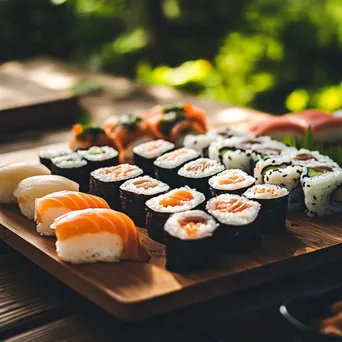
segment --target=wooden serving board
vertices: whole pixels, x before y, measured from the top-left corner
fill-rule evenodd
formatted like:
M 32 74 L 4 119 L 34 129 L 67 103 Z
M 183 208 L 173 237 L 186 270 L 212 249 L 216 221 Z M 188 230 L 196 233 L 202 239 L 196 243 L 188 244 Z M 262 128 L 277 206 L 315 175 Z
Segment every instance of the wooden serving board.
M 150 263 L 129 262 L 74 265 L 62 262 L 56 255 L 54 238 L 41 237 L 36 233 L 35 224 L 21 215 L 17 207 L 2 205 L 0 209 L 0 238 L 60 280 L 114 315 L 124 320 L 135 321 L 224 295 L 229 294 L 322 265 L 342 258 L 342 232 L 341 215 L 322 218 L 309 219 L 300 213 L 290 215 L 287 224 L 288 232 L 278 235 L 263 238 L 261 249 L 246 254 L 234 255 L 221 255 L 219 265 L 215 268 L 205 271 L 183 275 L 170 272 L 165 269 L 165 259 L 164 246 L 149 239 L 144 229 L 140 229 L 142 240 L 152 256 Z M 33 149 L 0 155 L 0 165 L 8 162 L 37 160 L 37 149 Z

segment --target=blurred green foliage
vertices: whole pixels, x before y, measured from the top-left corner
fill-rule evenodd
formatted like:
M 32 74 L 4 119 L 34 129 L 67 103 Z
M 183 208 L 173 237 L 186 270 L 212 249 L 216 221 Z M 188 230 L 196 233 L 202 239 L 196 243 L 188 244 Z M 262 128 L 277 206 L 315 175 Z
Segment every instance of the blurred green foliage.
M 0 42 L 1 46 L 0 61 L 25 58 L 37 55 L 46 55 L 60 58 L 92 70 L 108 72 L 131 77 L 146 83 L 169 85 L 200 96 L 246 106 L 273 113 L 281 113 L 315 107 L 331 111 L 342 107 L 342 88 L 341 84 L 342 66 L 342 0 L 229 0 L 217 0 L 210 2 L 204 0 L 0 0 Z

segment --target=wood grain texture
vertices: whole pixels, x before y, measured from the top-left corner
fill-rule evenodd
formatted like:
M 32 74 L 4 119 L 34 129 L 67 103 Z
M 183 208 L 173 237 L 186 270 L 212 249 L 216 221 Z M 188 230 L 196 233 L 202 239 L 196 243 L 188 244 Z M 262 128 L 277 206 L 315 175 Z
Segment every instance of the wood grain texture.
M 326 218 L 310 219 L 301 214 L 290 215 L 287 223 L 288 231 L 283 234 L 268 237 L 263 240 L 261 249 L 244 255 L 222 255 L 218 266 L 213 269 L 197 273 L 182 275 L 165 270 L 165 259 L 163 246 L 149 239 L 144 230 L 140 230 L 141 237 L 152 256 L 150 263 L 124 262 L 113 264 L 71 265 L 58 260 L 55 250 L 55 239 L 37 236 L 34 223 L 21 216 L 16 206 L 2 206 L 0 210 L 0 222 L 2 226 L 0 238 L 62 281 L 113 314 L 125 320 L 137 320 L 168 311 L 191 305 L 267 282 L 340 259 L 342 255 L 342 235 L 341 216 L 333 216 Z M 1 155 L 0 164 L 10 161 L 27 161 L 36 158 L 36 149 Z
M 76 310 L 80 310 L 82 306 L 87 301 L 81 301 L 81 296 L 75 296 L 74 291 L 60 284 L 56 283 L 53 277 L 46 273 L 41 272 L 41 269 L 24 258 L 19 254 L 15 253 L 0 255 L 0 340 L 11 335 L 15 332 L 22 331 L 50 321 L 62 316 L 67 312 L 72 312 Z

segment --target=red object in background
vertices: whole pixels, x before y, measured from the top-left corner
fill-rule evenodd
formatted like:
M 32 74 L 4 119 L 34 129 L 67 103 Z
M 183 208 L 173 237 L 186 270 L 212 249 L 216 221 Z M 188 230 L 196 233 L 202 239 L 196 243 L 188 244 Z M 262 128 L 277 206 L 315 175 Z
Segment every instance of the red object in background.
M 342 117 L 336 117 L 329 113 L 313 109 L 307 110 L 300 113 L 291 114 L 287 114 L 280 116 L 272 116 L 255 124 L 250 127 L 250 132 L 255 135 L 268 135 L 277 140 L 282 140 L 287 135 L 298 136 L 300 137 L 305 135 L 305 134 L 310 126 L 316 141 L 334 144 L 342 142 Z

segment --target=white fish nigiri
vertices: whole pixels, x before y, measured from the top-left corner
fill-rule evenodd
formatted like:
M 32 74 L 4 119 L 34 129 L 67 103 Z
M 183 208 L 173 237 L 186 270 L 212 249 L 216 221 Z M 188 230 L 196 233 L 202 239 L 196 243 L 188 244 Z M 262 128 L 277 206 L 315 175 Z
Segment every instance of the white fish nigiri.
M 75 182 L 64 177 L 56 175 L 44 175 L 40 176 L 35 176 L 27 178 L 21 181 L 18 185 L 14 192 L 14 196 L 17 198 L 20 209 L 23 215 L 30 219 L 34 219 L 35 205 L 35 200 L 44 196 L 51 193 L 64 190 L 79 191 L 79 185 Z
M 39 163 L 12 163 L 0 167 L 0 203 L 16 203 L 17 200 L 13 193 L 18 184 L 24 179 L 32 176 L 41 175 L 50 175 L 51 173 L 49 169 L 43 165 Z

